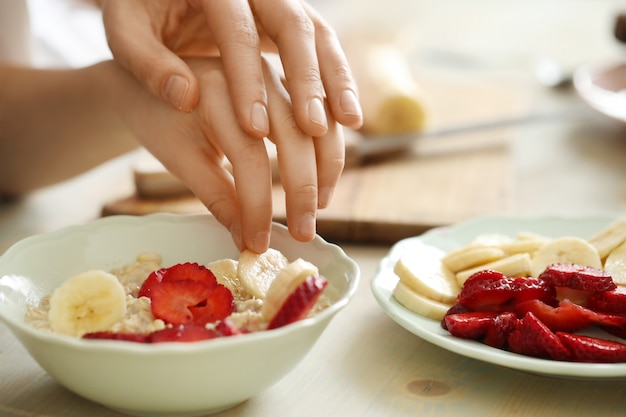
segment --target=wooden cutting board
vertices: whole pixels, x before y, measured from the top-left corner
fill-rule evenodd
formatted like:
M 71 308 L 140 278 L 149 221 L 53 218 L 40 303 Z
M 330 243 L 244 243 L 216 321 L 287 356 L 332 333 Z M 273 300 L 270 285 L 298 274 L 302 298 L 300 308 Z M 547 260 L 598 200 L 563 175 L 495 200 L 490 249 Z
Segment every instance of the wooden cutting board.
M 419 234 L 430 228 L 462 221 L 475 216 L 502 213 L 511 209 L 513 198 L 513 167 L 510 142 L 519 125 L 508 126 L 418 139 L 413 146 L 401 155 L 370 160 L 357 166 L 346 169 L 329 207 L 318 214 L 318 233 L 329 241 L 390 244 L 403 238 Z M 526 116 L 529 108 L 529 93 L 524 82 L 509 76 L 484 79 L 470 79 L 437 75 L 430 78 L 424 77 L 423 86 L 429 100 L 428 106 L 431 119 L 428 130 L 433 131 L 500 120 Z M 165 199 L 144 199 L 135 194 L 106 204 L 103 208 L 102 215 L 123 214 L 144 214 L 158 212 L 190 213 L 207 212 L 203 205 L 191 195 Z M 273 193 L 276 221 L 285 223 L 284 196 L 281 186 L 276 184 Z

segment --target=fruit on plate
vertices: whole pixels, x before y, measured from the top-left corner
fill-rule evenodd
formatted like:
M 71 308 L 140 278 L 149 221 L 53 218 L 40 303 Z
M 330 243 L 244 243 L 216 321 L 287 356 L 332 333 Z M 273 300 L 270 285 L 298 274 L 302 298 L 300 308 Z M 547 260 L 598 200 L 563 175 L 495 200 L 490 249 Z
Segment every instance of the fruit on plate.
M 406 308 L 416 313 L 435 320 L 441 320 L 449 310 L 451 306 L 447 304 L 428 298 L 413 290 L 400 281 L 396 285 L 393 291 L 393 297 Z
M 307 277 L 302 283 L 298 285 L 290 295 L 286 299 L 268 325 L 268 330 L 275 329 L 298 321 L 307 317 L 321 295 L 328 282 L 324 277 L 311 275 Z
M 296 289 L 300 285 L 310 276 L 318 276 L 319 272 L 317 267 L 311 263 L 299 258 L 281 269 L 271 283 L 269 287 L 261 309 L 261 315 L 264 320 L 268 322 L 272 320 L 285 301 Z
M 626 241 L 625 241 L 611 251 L 606 257 L 604 264 L 604 270 L 611 275 L 615 283 L 619 285 L 626 285 Z
M 419 250 L 420 256 L 415 256 L 411 253 L 406 253 L 398 259 L 394 267 L 394 272 L 402 283 L 417 293 L 429 299 L 450 305 L 453 304 L 461 288 L 456 281 L 454 273 L 442 262 L 442 257 L 446 254 L 441 250 L 429 246 L 425 246 Z
M 584 265 L 598 269 L 603 269 L 602 261 L 597 249 L 590 243 L 584 239 L 572 236 L 567 236 L 553 239 L 547 242 L 538 250 L 534 254 L 531 267 L 531 276 L 537 277 L 542 272 L 550 265 L 555 263 Z
M 271 284 L 280 270 L 288 264 L 288 259 L 279 251 L 271 248 L 260 255 L 248 250 L 241 251 L 238 263 L 237 276 L 241 284 L 250 294 L 259 299 L 264 299 Z
M 126 295 L 123 287 L 116 276 L 100 270 L 91 270 L 73 276 L 63 282 L 58 288 L 54 290 L 50 298 L 50 308 L 48 314 L 48 320 L 53 331 L 79 337 L 86 333 L 107 330 L 126 315 Z
M 621 244 L 626 241 L 626 217 L 621 218 L 617 219 L 594 235 L 588 239 L 589 243 L 596 248 L 601 258 L 605 260 L 607 256 Z
M 457 299 L 457 303 L 447 312 L 441 324 L 454 336 L 479 341 L 493 347 L 525 355 L 562 361 L 597 362 L 626 362 L 626 343 L 596 337 L 584 336 L 577 333 L 595 326 L 606 331 L 612 336 L 626 337 L 626 290 L 615 286 L 610 277 L 605 271 L 582 265 L 562 264 L 549 265 L 538 277 L 508 277 L 497 271 L 482 270 L 468 278 Z M 564 287 L 576 290 L 578 295 L 587 294 L 586 306 L 577 304 L 566 298 L 559 300 L 555 297 L 556 289 Z
M 456 278 L 459 285 L 463 285 L 470 276 L 476 272 L 487 269 L 499 271 L 509 276 L 526 276 L 530 273 L 531 263 L 531 259 L 529 253 L 517 253 L 467 270 L 461 271 L 456 274 Z
M 441 261 L 451 272 L 455 273 L 489 263 L 505 257 L 507 253 L 503 249 L 496 247 L 476 245 L 477 246 L 470 245 L 449 253 L 442 257 Z

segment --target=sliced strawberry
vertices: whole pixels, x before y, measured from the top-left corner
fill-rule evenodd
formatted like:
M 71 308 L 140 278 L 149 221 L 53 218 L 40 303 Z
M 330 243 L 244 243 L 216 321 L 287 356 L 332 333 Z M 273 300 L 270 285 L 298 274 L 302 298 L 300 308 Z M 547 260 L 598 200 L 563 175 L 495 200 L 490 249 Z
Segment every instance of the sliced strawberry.
M 556 298 L 559 302 L 565 299 L 567 299 L 576 304 L 583 306 L 587 306 L 589 297 L 596 293 L 593 291 L 588 291 L 580 290 L 564 287 L 555 287 L 556 293 Z
M 573 332 L 587 327 L 593 324 L 593 318 L 590 311 L 579 305 L 572 303 L 567 300 L 562 301 L 558 307 L 551 306 L 539 300 L 531 300 L 518 304 L 516 308 L 516 313 L 521 317 L 530 312 L 554 332 L 561 331 Z
M 554 333 L 531 312 L 528 312 L 522 319 L 520 325 L 509 335 L 508 344 L 510 351 L 521 354 L 541 358 L 545 357 L 557 360 L 569 360 L 570 354 L 568 350 L 563 344 L 558 336 Z
M 84 334 L 81 338 L 87 339 L 114 340 L 134 342 L 141 343 L 149 343 L 149 334 L 141 333 L 114 332 L 110 331 L 98 331 Z
M 571 360 L 579 362 L 600 363 L 613 363 L 626 361 L 626 344 L 587 336 L 563 332 L 557 332 L 556 335 L 569 350 L 572 356 Z
M 447 329 L 445 322 L 445 316 L 451 315 L 453 314 L 466 313 L 471 311 L 471 310 L 460 304 L 456 303 L 450 307 L 446 313 L 443 320 L 441 320 L 441 326 L 444 330 L 448 330 Z
M 188 308 L 193 316 L 193 321 L 198 324 L 204 325 L 208 323 L 212 323 L 218 321 L 223 320 L 231 314 L 234 309 L 233 296 L 231 291 L 223 285 L 218 284 L 210 289 L 210 294 L 204 301 Z
M 512 311 L 516 304 L 533 299 L 538 299 L 552 304 L 555 300 L 555 289 L 544 281 L 535 278 L 517 277 L 513 278 L 504 276 L 500 271 L 483 270 L 472 275 L 466 280 L 456 302 L 473 311 Z
M 156 318 L 175 325 L 189 323 L 195 320 L 191 308 L 205 302 L 211 294 L 212 290 L 209 286 L 201 282 L 189 280 L 169 282 L 161 282 L 151 287 L 151 309 L 153 314 Z
M 486 334 L 489 327 L 498 314 L 497 312 L 489 311 L 482 311 L 478 312 L 470 312 L 451 314 L 444 317 L 445 326 L 453 336 L 466 339 L 477 340 L 481 339 Z
M 513 312 L 504 312 L 498 314 L 489 324 L 483 341 L 486 345 L 501 349 L 506 349 L 508 346 L 508 338 L 511 332 L 513 332 L 520 325 L 520 321 Z
M 215 275 L 207 267 L 194 263 L 187 262 L 173 265 L 170 267 L 162 268 L 151 273 L 141 286 L 138 296 L 145 296 L 150 298 L 150 293 L 153 286 L 161 281 L 169 282 L 185 280 L 191 280 L 205 283 L 212 287 L 218 285 Z
M 154 343 L 169 342 L 191 342 L 211 339 L 219 336 L 216 331 L 208 329 L 204 326 L 192 323 L 182 324 L 156 331 L 150 334 L 150 342 Z
M 276 314 L 269 323 L 268 329 L 273 329 L 284 326 L 305 318 L 313 307 L 327 285 L 328 281 L 323 276 L 310 276 L 291 293 L 287 298 Z
M 605 313 L 622 315 L 626 315 L 626 287 L 620 286 L 610 291 L 596 292 L 588 298 L 588 307 L 596 311 Z
M 587 291 L 609 291 L 615 289 L 616 285 L 613 280 L 610 274 L 600 269 L 574 264 L 555 263 L 549 266 L 539 275 L 539 279 L 545 280 L 551 285 L 559 287 L 565 287 Z

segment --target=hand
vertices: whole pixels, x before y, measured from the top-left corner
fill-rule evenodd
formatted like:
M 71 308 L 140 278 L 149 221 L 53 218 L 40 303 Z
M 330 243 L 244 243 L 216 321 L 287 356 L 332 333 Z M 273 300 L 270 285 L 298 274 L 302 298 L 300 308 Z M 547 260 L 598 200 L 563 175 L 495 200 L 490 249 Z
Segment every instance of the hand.
M 353 128 L 359 128 L 362 122 L 362 113 L 357 97 L 357 89 L 347 61 L 334 30 L 312 7 L 300 0 L 233 0 L 225 1 L 203 0 L 100 0 L 109 45 L 116 60 L 132 72 L 149 91 L 182 111 L 189 112 L 198 104 L 200 89 L 197 78 L 180 57 L 221 55 L 235 114 L 239 123 L 248 135 L 259 138 L 269 135 L 268 98 L 260 56 L 261 50 L 276 49 L 280 55 L 297 125 L 309 136 L 321 137 L 334 128 L 326 113 L 326 101 L 333 120 Z
M 120 99 L 120 113 L 142 144 L 160 160 L 172 173 L 180 178 L 222 223 L 230 230 L 239 249 L 247 248 L 260 253 L 269 247 L 272 211 L 271 168 L 264 143 L 246 133 L 240 126 L 234 114 L 224 69 L 219 58 L 188 59 L 186 63 L 198 81 L 201 94 L 196 109 L 189 113 L 176 112 L 164 103 L 155 100 L 144 90 L 130 93 L 131 99 L 126 96 Z M 344 145 L 342 131 L 328 111 L 329 128 L 324 136 L 314 138 L 302 132 L 293 122 L 294 116 L 289 97 L 280 77 L 264 60 L 260 61 L 270 109 L 269 120 L 272 133 L 269 138 L 276 144 L 281 181 L 286 193 L 287 221 L 290 232 L 297 240 L 306 241 L 314 238 L 316 210 L 327 205 L 342 171 L 344 162 Z M 223 160 L 226 155 L 233 168 L 232 176 L 224 166 Z

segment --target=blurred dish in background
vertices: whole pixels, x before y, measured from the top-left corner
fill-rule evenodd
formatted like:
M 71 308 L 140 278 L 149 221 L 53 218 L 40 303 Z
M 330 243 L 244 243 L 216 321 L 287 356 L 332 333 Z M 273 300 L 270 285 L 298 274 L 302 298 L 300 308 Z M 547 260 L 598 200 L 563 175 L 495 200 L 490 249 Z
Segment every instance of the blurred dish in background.
M 626 122 L 626 62 L 615 62 L 611 63 L 591 64 L 582 66 L 575 71 L 573 78 L 574 86 L 579 96 L 593 108 L 611 118 L 624 122 Z

